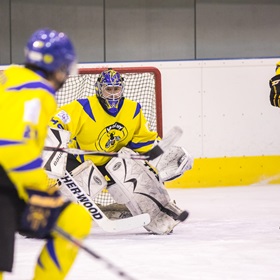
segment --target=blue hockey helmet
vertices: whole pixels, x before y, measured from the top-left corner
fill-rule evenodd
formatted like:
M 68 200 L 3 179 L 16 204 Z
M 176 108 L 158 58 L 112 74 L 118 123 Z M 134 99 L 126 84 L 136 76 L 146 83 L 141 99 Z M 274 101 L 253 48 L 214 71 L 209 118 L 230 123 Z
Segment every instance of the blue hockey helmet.
M 71 41 L 65 33 L 59 32 L 49 29 L 40 29 L 33 33 L 26 45 L 25 50 L 25 64 L 29 64 L 34 65 L 50 73 L 54 72 L 58 70 L 65 72 L 68 75 L 77 73 L 77 66 L 76 55 L 74 47 Z
M 96 83 L 95 84 L 95 89 L 96 93 L 103 105 L 105 105 L 107 109 L 110 113 L 114 114 L 118 112 L 118 106 L 120 101 L 123 96 L 124 86 L 124 80 L 118 72 L 114 70 L 109 68 L 109 69 L 102 72 L 99 76 Z

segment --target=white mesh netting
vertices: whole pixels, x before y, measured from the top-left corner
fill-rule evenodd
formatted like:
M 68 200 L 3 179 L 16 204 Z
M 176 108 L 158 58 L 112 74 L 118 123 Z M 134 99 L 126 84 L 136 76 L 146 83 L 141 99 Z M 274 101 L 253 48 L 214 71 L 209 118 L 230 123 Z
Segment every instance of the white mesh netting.
M 124 88 L 124 95 L 125 97 L 136 101 L 140 103 L 144 112 L 145 116 L 150 124 L 152 130 L 157 130 L 157 101 L 155 88 L 155 74 L 150 72 L 144 73 L 122 73 L 124 80 L 125 87 Z M 60 106 L 69 103 L 74 100 L 84 98 L 91 95 L 95 94 L 94 87 L 98 74 L 80 74 L 78 75 L 69 77 L 63 87 L 58 91 L 57 96 L 58 105 Z

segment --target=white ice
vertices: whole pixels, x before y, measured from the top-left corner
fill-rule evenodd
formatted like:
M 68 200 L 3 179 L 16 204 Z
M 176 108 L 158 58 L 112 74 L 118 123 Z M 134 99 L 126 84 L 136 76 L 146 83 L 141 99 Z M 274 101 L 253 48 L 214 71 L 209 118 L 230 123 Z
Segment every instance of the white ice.
M 177 226 L 172 234 L 167 236 L 150 235 L 142 228 L 135 230 L 116 234 L 106 233 L 97 227 L 93 228 L 91 233 L 84 243 L 89 247 L 137 280 L 228 280 L 280 280 L 280 185 L 258 186 L 193 189 L 169 189 L 171 197 L 175 199 L 180 207 L 190 211 L 190 217 L 183 223 Z M 14 268 L 13 273 L 5 274 L 4 280 L 31 280 L 36 259 L 43 242 L 17 236 Z M 74 265 L 68 275 L 67 280 L 109 280 L 123 279 L 113 273 L 107 266 L 81 250 Z

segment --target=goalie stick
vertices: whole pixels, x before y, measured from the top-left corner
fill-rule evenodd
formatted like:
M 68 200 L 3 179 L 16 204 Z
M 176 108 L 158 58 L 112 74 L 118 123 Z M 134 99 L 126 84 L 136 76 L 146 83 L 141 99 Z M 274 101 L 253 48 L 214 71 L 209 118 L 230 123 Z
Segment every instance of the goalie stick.
M 168 147 L 176 142 L 181 136 L 183 132 L 181 128 L 176 126 L 175 126 L 167 133 L 165 137 L 162 138 L 157 145 L 154 146 L 149 152 L 141 154 L 121 154 L 117 152 L 107 152 L 87 150 L 83 150 L 74 148 L 65 148 L 45 146 L 43 150 L 47 151 L 63 152 L 66 153 L 80 155 L 90 155 L 103 156 L 116 157 L 128 159 L 141 160 L 152 160 L 163 154 L 167 147 Z
M 119 276 L 127 280 L 136 280 L 130 276 L 125 272 L 119 268 L 111 262 L 106 259 L 89 248 L 82 244 L 82 242 L 78 239 L 74 237 L 57 226 L 55 226 L 53 230 L 55 232 L 64 238 L 72 243 L 79 248 L 83 250 L 96 259 L 101 261 L 107 265 L 107 267 Z
M 150 223 L 150 215 L 146 213 L 131 217 L 117 220 L 110 220 L 95 203 L 91 198 L 77 183 L 71 175 L 66 171 L 65 176 L 58 179 L 59 182 L 67 187 L 71 193 L 75 198 L 89 213 L 93 219 L 104 231 L 109 232 L 117 232 L 129 230 L 137 228 L 142 227 Z

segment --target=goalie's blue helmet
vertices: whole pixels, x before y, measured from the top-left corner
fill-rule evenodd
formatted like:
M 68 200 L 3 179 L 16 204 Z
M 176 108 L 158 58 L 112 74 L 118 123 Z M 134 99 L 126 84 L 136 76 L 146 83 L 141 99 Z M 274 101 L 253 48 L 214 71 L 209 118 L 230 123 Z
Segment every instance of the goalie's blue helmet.
M 115 114 L 118 112 L 119 107 L 119 103 L 122 97 L 123 97 L 124 85 L 124 80 L 122 76 L 118 72 L 114 70 L 109 68 L 109 69 L 102 72 L 97 79 L 97 81 L 95 84 L 95 91 L 101 103 L 106 106 L 107 109 L 110 113 Z
M 45 28 L 38 30 L 32 34 L 25 48 L 25 64 L 29 64 L 34 65 L 50 73 L 60 70 L 64 72 L 68 75 L 73 74 L 77 71 L 76 64 L 76 55 L 74 47 L 71 41 L 65 33 Z

